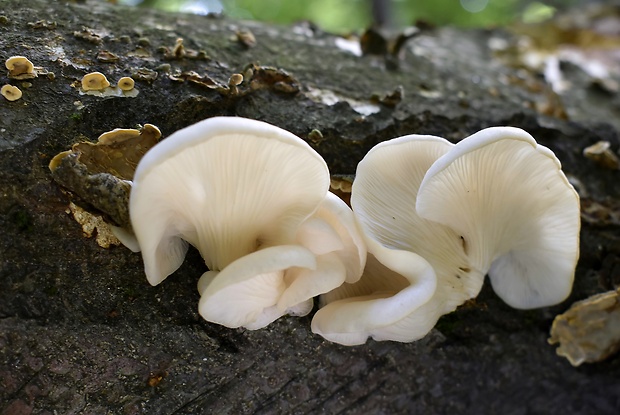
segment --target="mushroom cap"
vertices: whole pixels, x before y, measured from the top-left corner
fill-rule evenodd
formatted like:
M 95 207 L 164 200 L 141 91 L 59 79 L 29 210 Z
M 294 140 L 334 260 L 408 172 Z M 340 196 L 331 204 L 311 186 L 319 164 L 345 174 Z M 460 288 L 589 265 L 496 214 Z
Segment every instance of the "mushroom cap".
M 288 312 L 288 307 L 279 307 L 278 303 L 282 293 L 286 288 L 287 272 L 291 272 L 291 268 L 298 270 L 304 269 L 313 270 L 317 268 L 317 264 L 314 254 L 307 249 L 297 245 L 279 245 L 265 248 L 242 257 L 232 262 L 220 272 L 209 271 L 201 279 L 199 286 L 201 297 L 199 304 L 199 312 L 205 320 L 233 328 L 244 326 L 253 329 L 261 328 Z
M 478 132 L 456 144 L 453 149 L 438 159 L 429 169 L 420 185 L 416 205 L 417 212 L 423 218 L 440 223 L 452 229 L 464 239 L 464 246 L 473 268 L 488 271 L 494 291 L 512 307 L 526 309 L 556 304 L 566 298 L 571 291 L 579 250 L 580 208 L 578 195 L 561 170 L 561 164 L 551 150 L 536 143 L 533 137 L 521 129 L 508 127 L 492 127 Z
M 127 129 L 118 128 L 102 133 L 98 138 L 98 142 L 105 145 L 109 145 L 115 143 L 121 142 L 133 138 L 140 136 L 140 130 L 134 129 Z
M 115 143 L 119 143 L 141 136 L 143 140 L 149 144 L 154 141 L 158 141 L 161 137 L 161 131 L 154 125 L 146 123 L 139 129 L 125 129 L 117 128 L 107 132 L 102 133 L 98 138 L 98 143 L 105 145 L 111 145 Z M 150 147 L 146 144 L 142 143 L 142 147 Z
M 330 321 L 336 313 L 341 315 L 342 326 L 337 329 L 343 333 L 348 329 L 350 337 L 345 337 L 337 342 L 363 342 L 369 336 L 379 339 L 412 341 L 424 336 L 433 327 L 440 316 L 454 310 L 459 305 L 479 292 L 485 276 L 470 266 L 459 235 L 445 226 L 419 217 L 414 209 L 419 186 L 429 167 L 440 157 L 453 148 L 453 144 L 439 137 L 418 135 L 410 135 L 380 143 L 372 149 L 359 164 L 352 191 L 351 202 L 357 220 L 369 247 L 371 253 L 363 275 L 358 283 L 344 285 L 322 296 L 320 301 L 326 306 L 320 310 L 314 327 L 326 338 L 335 341 L 335 327 Z M 384 262 L 382 251 L 400 252 L 399 259 L 416 263 L 423 259 L 434 271 L 437 280 L 435 290 L 426 302 L 411 302 L 407 307 L 407 312 L 395 318 L 385 318 L 383 326 L 375 325 L 373 331 L 361 330 L 355 338 L 353 325 L 345 330 L 344 319 L 359 321 L 365 314 L 360 312 L 344 314 L 336 309 L 342 301 L 357 302 L 357 307 L 377 307 L 374 299 L 380 299 L 382 304 L 397 300 L 401 290 L 413 291 L 418 283 L 411 270 L 407 271 L 408 279 L 394 270 L 396 266 Z
M 123 77 L 119 79 L 118 84 L 117 84 L 120 89 L 124 91 L 129 91 L 133 89 L 135 85 L 135 81 L 130 77 Z
M 366 238 L 369 254 L 364 274 L 357 283 L 343 285 L 337 289 L 321 297 L 321 301 L 326 304 L 314 315 L 311 325 L 312 331 L 330 341 L 345 345 L 354 345 L 363 344 L 370 336 L 376 340 L 388 340 L 408 342 L 421 338 L 432 328 L 435 321 L 427 325 L 427 316 L 415 312 L 432 299 L 437 287 L 437 278 L 432 266 L 422 257 L 410 251 L 386 248 L 372 239 Z M 410 321 L 413 315 L 424 324 L 414 324 L 418 321 Z
M 176 132 L 149 150 L 136 169 L 130 201 L 130 212 L 133 228 L 142 252 L 147 278 L 155 286 L 179 267 L 185 255 L 188 242 L 198 248 L 210 270 L 215 271 L 223 270 L 230 263 L 261 248 L 293 243 L 300 224 L 314 212 L 325 197 L 329 184 L 329 172 L 323 159 L 305 142 L 289 132 L 263 122 L 235 117 L 216 117 L 202 121 Z
M 22 96 L 22 91 L 17 87 L 12 85 L 6 84 L 8 85 L 5 85 L 0 89 L 0 93 L 9 101 L 15 101 L 21 98 Z
M 84 91 L 95 90 L 102 90 L 110 86 L 110 84 L 105 75 L 99 72 L 93 72 L 87 74 L 82 78 L 81 83 L 82 88 Z
M 232 85 L 236 86 L 241 84 L 242 83 L 244 79 L 243 75 L 238 73 L 233 73 L 229 79 L 229 84 Z
M 220 272 L 209 271 L 202 276 L 198 284 L 198 289 L 201 294 L 200 313 L 206 320 L 232 327 L 242 326 L 251 329 L 261 328 L 285 314 L 306 315 L 313 307 L 313 297 L 335 289 L 347 280 L 356 281 L 361 276 L 366 259 L 366 248 L 349 207 L 335 195 L 328 193 L 316 212 L 299 226 L 295 239 L 296 245 L 283 245 L 264 248 L 235 260 Z M 239 302 L 244 306 L 233 305 Z
M 16 79 L 27 79 L 36 77 L 33 63 L 24 56 L 12 56 L 6 60 L 5 65 L 9 72 L 9 77 Z
M 346 270 L 346 283 L 353 283 L 359 280 L 363 272 L 366 261 L 367 248 L 352 211 L 346 203 L 333 193 L 328 192 L 325 198 L 312 218 L 304 222 L 298 231 L 297 239 L 302 246 L 306 246 L 317 255 L 334 252 L 338 255 Z M 331 240 L 336 246 L 330 245 Z
M 473 267 L 464 248 L 460 235 L 452 229 L 442 224 L 422 218 L 415 209 L 419 188 L 428 170 L 441 157 L 453 150 L 454 145 L 443 138 L 427 135 L 408 135 L 383 142 L 374 147 L 359 164 L 352 191 L 351 203 L 356 217 L 364 234 L 388 248 L 405 250 L 416 253 L 426 259 L 436 271 L 440 293 L 444 288 L 455 293 L 449 295 L 442 314 L 453 310 L 464 301 L 477 295 L 482 285 L 485 272 Z

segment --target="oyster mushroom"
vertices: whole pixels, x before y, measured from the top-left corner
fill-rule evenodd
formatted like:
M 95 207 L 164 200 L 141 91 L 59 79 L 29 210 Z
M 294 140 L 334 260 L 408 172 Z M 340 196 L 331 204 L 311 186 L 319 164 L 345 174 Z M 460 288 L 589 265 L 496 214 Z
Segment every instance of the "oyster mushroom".
M 483 130 L 454 145 L 438 137 L 412 135 L 384 142 L 372 149 L 359 165 L 353 186 L 351 204 L 371 254 L 363 277 L 356 284 L 346 284 L 321 297 L 322 307 L 313 319 L 313 330 L 331 340 L 346 344 L 359 344 L 369 337 L 410 342 L 422 337 L 435 325 L 438 318 L 479 293 L 484 277 L 488 273 L 496 293 L 511 306 L 518 308 L 541 307 L 561 302 L 570 293 L 578 253 L 579 233 L 579 198 L 561 170 L 559 162 L 550 150 L 537 144 L 529 134 L 516 128 L 497 127 Z M 387 303 L 415 285 L 431 284 L 396 271 L 394 265 L 384 260 L 383 250 L 415 253 L 428 262 L 435 272 L 437 282 L 435 291 L 408 300 L 402 308 L 409 306 L 399 320 L 391 318 L 371 323 L 358 309 L 354 314 L 345 310 L 346 304 L 366 304 L 367 309 L 375 308 L 376 315 L 382 315 L 374 297 Z M 418 268 L 417 278 L 427 282 L 431 279 L 418 260 L 411 260 L 413 269 Z
M 424 178 L 418 194 L 416 209 L 421 217 L 447 226 L 462 236 L 467 254 L 473 268 L 488 272 L 494 290 L 509 306 L 524 309 L 549 306 L 563 301 L 571 292 L 579 250 L 580 212 L 579 196 L 562 171 L 560 162 L 549 148 L 537 144 L 534 138 L 523 130 L 509 127 L 496 127 L 483 130 L 463 140 L 431 166 Z
M 330 225 L 331 218 L 340 214 L 340 208 L 328 194 L 329 172 L 323 159 L 306 143 L 292 134 L 263 122 L 233 117 L 217 117 L 208 119 L 176 132 L 149 151 L 140 162 L 135 173 L 130 203 L 131 222 L 143 257 L 147 279 L 153 285 L 159 284 L 182 264 L 189 243 L 198 249 L 209 269 L 199 280 L 200 301 L 199 311 L 206 320 L 232 327 L 260 328 L 283 314 L 305 314 L 311 309 L 311 297 L 335 288 L 347 279 L 359 278 L 365 258 L 355 243 L 361 236 L 350 236 L 358 229 Z M 345 264 L 357 255 L 358 272 L 348 276 Z
M 262 328 L 284 314 L 305 316 L 313 307 L 313 297 L 333 289 L 346 281 L 351 283 L 360 279 L 366 260 L 366 248 L 349 207 L 339 198 L 332 193 L 328 193 L 316 212 L 299 226 L 295 240 L 298 245 L 268 247 L 245 256 L 235 261 L 220 272 L 209 271 L 202 276 L 198 283 L 198 289 L 201 295 L 199 310 L 207 320 L 231 327 L 243 326 L 250 329 Z M 291 265 L 283 274 L 287 261 L 298 260 L 298 265 Z M 239 296 L 242 291 L 253 292 L 253 295 Z M 263 270 L 263 266 L 272 267 Z M 278 297 L 277 303 L 272 303 Z
M 385 142 L 374 147 L 359 164 L 352 190 L 351 203 L 368 247 L 369 257 L 363 276 L 357 283 L 344 285 L 320 297 L 322 307 L 316 314 L 312 322 L 312 330 L 331 341 L 347 345 L 361 344 L 369 337 L 380 340 L 412 341 L 422 337 L 433 327 L 440 315 L 450 311 L 479 290 L 480 282 L 461 278 L 462 269 L 468 267 L 459 236 L 444 226 L 420 218 L 414 210 L 419 185 L 429 167 L 442 155 L 451 149 L 453 145 L 439 137 L 410 135 Z M 445 245 L 441 250 L 435 249 L 434 240 Z M 451 291 L 451 287 L 457 287 L 459 291 Z

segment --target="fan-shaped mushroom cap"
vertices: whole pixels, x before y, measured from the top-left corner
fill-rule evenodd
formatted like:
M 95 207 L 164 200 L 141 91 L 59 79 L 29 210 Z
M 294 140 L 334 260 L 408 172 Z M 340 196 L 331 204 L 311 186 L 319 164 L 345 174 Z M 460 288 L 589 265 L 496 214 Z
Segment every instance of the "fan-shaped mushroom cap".
M 434 323 L 428 328 L 415 324 L 419 315 L 424 321 L 425 316 L 415 314 L 424 304 L 430 301 L 437 287 L 437 276 L 430 264 L 420 256 L 410 251 L 386 248 L 368 237 L 367 242 L 369 254 L 364 274 L 357 283 L 344 285 L 322 296 L 320 301 L 325 305 L 314 315 L 311 326 L 313 331 L 330 341 L 346 345 L 354 345 L 363 344 L 370 336 L 376 340 L 412 341 L 425 335 L 432 327 Z
M 179 267 L 185 255 L 188 242 L 198 248 L 210 270 L 219 271 L 238 259 L 265 247 L 294 243 L 298 226 L 314 212 L 325 197 L 329 184 L 329 173 L 324 160 L 301 139 L 281 129 L 263 122 L 233 117 L 218 117 L 205 120 L 178 131 L 152 148 L 141 160 L 135 173 L 130 203 L 132 226 L 142 251 L 147 279 L 155 286 Z
M 366 259 L 366 247 L 362 240 L 349 207 L 333 194 L 328 193 L 316 213 L 302 223 L 297 232 L 296 239 L 297 245 L 268 247 L 247 255 L 233 262 L 218 273 L 211 271 L 205 273 L 198 283 L 198 289 L 201 294 L 199 309 L 202 316 L 207 320 L 231 327 L 243 326 L 250 329 L 262 328 L 284 314 L 305 315 L 313 308 L 312 297 L 330 291 L 341 285 L 345 280 L 356 281 L 361 275 Z M 241 302 L 243 306 L 230 306 Z
M 509 127 L 493 127 L 481 131 L 463 140 L 430 167 L 420 187 L 415 208 L 421 217 L 445 225 L 464 238 L 464 246 L 473 268 L 488 271 L 494 291 L 507 303 L 515 308 L 534 308 L 555 304 L 566 298 L 571 291 L 579 247 L 580 216 L 578 195 L 561 170 L 561 164 L 550 149 L 540 145 L 525 131 Z
M 429 167 L 454 146 L 442 138 L 430 136 L 411 135 L 387 141 L 375 146 L 358 165 L 351 201 L 355 214 L 369 247 L 370 256 L 361 280 L 355 284 L 346 284 L 320 297 L 324 306 L 313 319 L 313 330 L 331 340 L 346 344 L 356 344 L 364 342 L 368 336 L 384 340 L 412 341 L 424 336 L 435 324 L 440 316 L 453 310 L 460 304 L 478 293 L 485 274 L 471 268 L 459 235 L 445 226 L 420 218 L 414 209 L 419 185 Z M 391 302 L 397 303 L 406 295 L 400 292 L 413 293 L 397 318 L 377 311 Z M 354 304 L 358 308 L 368 307 L 376 322 L 364 327 L 363 320 L 368 316 L 358 309 L 353 312 L 345 311 L 345 304 Z M 421 275 L 426 275 L 426 288 L 419 287 Z M 436 277 L 436 289 L 430 289 L 430 281 Z M 393 256 L 404 262 L 385 261 Z M 381 326 L 378 321 L 381 315 L 386 317 Z M 396 269 L 403 269 L 404 274 L 397 273 Z M 336 326 L 335 315 L 340 323 Z M 417 268 L 420 275 L 412 271 Z
M 314 255 L 307 249 L 297 245 L 280 245 L 265 248 L 242 257 L 231 263 L 219 273 L 210 271 L 199 281 L 199 290 L 201 294 L 199 305 L 199 312 L 206 320 L 226 326 L 234 328 L 242 326 L 252 329 L 262 328 L 289 311 L 287 307 L 278 307 L 277 303 L 282 294 L 286 289 L 287 272 L 294 272 L 288 269 L 293 268 L 297 271 L 301 269 L 315 270 L 317 265 Z M 309 313 L 310 308 L 305 307 Z
M 461 301 L 477 294 L 482 284 L 482 277 L 476 274 L 479 280 L 472 284 L 471 276 L 467 277 L 471 269 L 460 235 L 444 225 L 421 218 L 415 210 L 419 187 L 427 171 L 436 160 L 451 150 L 455 146 L 442 138 L 422 135 L 409 135 L 384 142 L 374 147 L 359 164 L 353 187 L 351 202 L 356 217 L 364 234 L 387 248 L 404 250 L 416 253 L 426 259 L 434 268 L 440 280 L 440 285 L 445 284 L 464 293 L 465 297 Z

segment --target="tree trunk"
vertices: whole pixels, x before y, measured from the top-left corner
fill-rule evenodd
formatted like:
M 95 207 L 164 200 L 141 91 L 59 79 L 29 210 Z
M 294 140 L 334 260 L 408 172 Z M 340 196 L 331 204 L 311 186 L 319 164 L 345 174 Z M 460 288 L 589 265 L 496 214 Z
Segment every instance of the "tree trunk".
M 95 1 L 80 3 L 2 0 L 0 56 L 25 55 L 40 69 L 36 79 L 14 80 L 2 75 L 2 81 L 21 88 L 24 97 L 14 102 L 0 99 L 0 413 L 15 414 L 388 413 L 618 413 L 620 406 L 619 359 L 575 369 L 546 343 L 552 319 L 576 300 L 613 287 L 618 280 L 614 272 L 620 253 L 617 213 L 620 173 L 582 156 L 583 148 L 602 140 L 618 150 L 618 93 L 610 83 L 602 87 L 577 66 L 564 64 L 564 75 L 572 86 L 558 97 L 535 70 L 517 69 L 495 53 L 491 45 L 515 44 L 517 35 L 496 31 L 423 28 L 396 53 L 360 56 L 345 49 L 359 44 L 324 33 L 306 22 L 289 27 L 123 7 Z M 454 142 L 486 126 L 507 125 L 523 128 L 555 152 L 582 197 L 581 255 L 572 296 L 559 306 L 529 311 L 512 310 L 494 295 L 487 283 L 477 300 L 444 317 L 426 338 L 410 344 L 369 341 L 363 346 L 344 347 L 327 342 L 310 332 L 310 318 L 282 318 L 261 331 L 234 330 L 205 322 L 197 313 L 196 279 L 205 269 L 198 252 L 191 250 L 182 268 L 157 287 L 147 285 L 140 256 L 121 246 L 101 247 L 94 238 L 87 238 L 73 216 L 86 215 L 69 202 L 91 209 L 87 194 L 78 197 L 53 181 L 48 165 L 53 156 L 80 141 L 94 141 L 102 132 L 151 122 L 166 136 L 185 126 L 214 115 L 234 115 L 267 121 L 308 140 L 327 162 L 333 174 L 351 174 L 364 154 L 377 142 L 411 133 L 440 135 Z M 79 94 L 79 79 L 93 70 L 101 72 L 114 84 L 123 76 L 134 76 L 138 93 L 135 97 Z M 253 64 L 253 79 L 232 92 L 227 83 L 233 73 L 249 75 L 248 64 Z

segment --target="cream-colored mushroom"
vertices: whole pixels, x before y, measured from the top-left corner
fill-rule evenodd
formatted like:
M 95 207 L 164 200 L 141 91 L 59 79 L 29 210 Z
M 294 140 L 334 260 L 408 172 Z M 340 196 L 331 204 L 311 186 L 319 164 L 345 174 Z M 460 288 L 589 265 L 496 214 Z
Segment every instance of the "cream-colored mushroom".
M 413 341 L 422 337 L 435 325 L 438 318 L 477 293 L 481 285 L 483 275 L 476 278 L 464 278 L 466 272 L 471 272 L 459 236 L 446 227 L 420 218 L 414 210 L 419 185 L 429 167 L 442 155 L 451 149 L 454 145 L 439 137 L 411 135 L 384 142 L 374 147 L 359 164 L 352 190 L 351 203 L 368 247 L 369 257 L 363 276 L 356 284 L 346 284 L 320 297 L 322 307 L 316 314 L 312 323 L 313 331 L 332 341 L 348 345 L 364 343 L 368 337 L 380 340 Z M 437 249 L 437 244 L 442 244 L 441 249 Z
M 313 298 L 346 282 L 353 283 L 359 280 L 366 262 L 366 247 L 359 232 L 350 208 L 340 199 L 332 193 L 328 193 L 316 212 L 299 226 L 295 240 L 298 245 L 269 247 L 247 255 L 233 262 L 219 273 L 212 271 L 205 273 L 197 285 L 201 294 L 200 309 L 202 315 L 209 320 L 231 327 L 243 326 L 250 329 L 262 328 L 284 314 L 303 316 L 309 313 L 313 306 Z M 241 290 L 255 292 L 264 295 L 257 299 L 239 296 Z M 260 307 L 255 306 L 257 301 L 267 301 Z M 231 302 L 235 302 L 235 313 L 231 312 Z M 300 261 L 296 266 L 285 261 Z M 281 269 L 288 267 L 283 278 Z M 273 298 L 279 296 L 277 303 L 273 304 Z M 271 268 L 260 269 L 265 265 Z
M 37 77 L 34 67 L 33 63 L 24 56 L 13 56 L 6 60 L 5 65 L 9 72 L 9 77 L 13 79 L 31 79 Z
M 509 127 L 496 127 L 483 130 L 463 140 L 431 166 L 424 178 L 418 194 L 416 209 L 421 217 L 445 225 L 462 236 L 466 252 L 473 268 L 488 272 L 494 290 L 509 306 L 525 309 L 548 306 L 562 302 L 570 293 L 579 252 L 580 206 L 578 195 L 562 171 L 560 162 L 549 148 L 537 144 L 534 138 L 523 130 Z
M 361 236 L 350 235 L 358 229 L 330 221 L 342 214 L 342 206 L 328 196 L 329 172 L 323 159 L 306 143 L 292 134 L 263 122 L 233 117 L 215 117 L 178 131 L 158 144 L 142 158 L 135 173 L 130 203 L 131 222 L 143 257 L 147 278 L 152 285 L 158 284 L 179 267 L 190 243 L 200 251 L 209 269 L 199 281 L 200 300 L 199 311 L 206 320 L 232 327 L 260 328 L 284 314 L 304 314 L 310 311 L 313 296 L 333 289 L 347 280 L 359 278 L 366 258 Z M 347 264 L 357 264 L 357 271 L 347 272 Z M 355 222 L 349 209 L 349 225 Z
M 0 93 L 9 101 L 15 101 L 21 98 L 22 96 L 22 91 L 17 87 L 12 85 L 6 84 L 8 85 L 5 85 L 1 88 Z
M 359 165 L 353 186 L 351 203 L 372 256 L 361 279 L 355 284 L 343 286 L 321 297 L 323 306 L 313 319 L 313 330 L 331 340 L 346 344 L 357 344 L 370 337 L 410 342 L 423 336 L 434 326 L 440 316 L 453 310 L 464 301 L 477 295 L 488 272 L 496 293 L 510 305 L 517 308 L 541 307 L 561 302 L 571 291 L 579 244 L 579 203 L 578 196 L 560 169 L 560 163 L 548 148 L 538 145 L 526 131 L 507 127 L 485 129 L 453 145 L 438 137 L 408 136 L 381 143 L 369 152 Z M 437 275 L 436 291 L 400 303 L 401 319 L 394 319 L 391 313 L 384 319 L 366 317 L 363 310 L 372 310 L 381 316 L 376 297 L 388 304 L 411 287 L 429 285 L 430 277 L 418 260 L 411 258 L 411 269 L 419 269 L 418 276 L 395 271 L 394 264 L 386 261 L 384 250 L 415 253 L 428 262 Z M 360 309 L 345 310 L 348 303 L 359 305 Z
M 130 77 L 123 77 L 119 79 L 118 84 L 117 84 L 120 89 L 124 91 L 129 91 L 133 89 L 135 85 L 135 81 Z
M 82 90 L 86 91 L 97 90 L 102 90 L 110 86 L 110 84 L 105 75 L 99 72 L 93 72 L 85 75 L 84 76 L 81 81 Z

